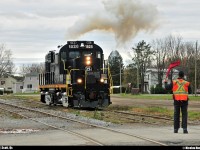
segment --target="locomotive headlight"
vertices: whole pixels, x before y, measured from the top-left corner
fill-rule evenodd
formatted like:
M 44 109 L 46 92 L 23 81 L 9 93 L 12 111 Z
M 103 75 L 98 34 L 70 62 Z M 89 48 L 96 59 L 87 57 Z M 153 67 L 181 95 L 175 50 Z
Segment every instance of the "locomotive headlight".
M 91 57 L 89 56 L 87 56 L 85 60 L 86 65 L 91 65 Z
M 81 84 L 82 83 L 82 79 L 80 78 L 78 78 L 77 81 L 78 84 Z
M 86 58 L 87 61 L 91 60 L 91 58 L 92 57 L 88 56 Z
M 104 79 L 102 77 L 100 80 L 101 83 L 104 83 Z
M 107 79 L 102 78 L 101 77 L 100 82 L 106 84 L 107 83 Z

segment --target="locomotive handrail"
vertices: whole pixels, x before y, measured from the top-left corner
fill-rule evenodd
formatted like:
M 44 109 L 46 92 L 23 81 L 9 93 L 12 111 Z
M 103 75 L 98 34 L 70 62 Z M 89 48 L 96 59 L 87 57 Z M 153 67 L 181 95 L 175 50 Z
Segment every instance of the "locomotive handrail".
M 110 94 L 113 94 L 113 82 L 111 72 L 109 66 L 108 68 L 108 73 L 110 80 Z
M 64 70 L 68 71 L 67 72 L 67 74 L 71 74 L 71 71 L 79 70 L 81 69 L 69 69 L 71 70 L 67 69 L 66 70 L 65 62 L 66 61 L 62 60 L 64 65 Z
M 113 94 L 113 90 L 112 86 L 113 88 L 113 83 L 111 73 L 109 67 L 107 68 L 101 68 L 101 70 L 107 70 L 108 72 L 108 76 L 110 80 L 110 84 L 109 82 L 110 86 L 110 94 Z
M 73 93 L 72 91 L 74 90 L 70 87 L 69 87 L 67 82 L 70 80 L 71 82 L 71 71 L 77 71 L 81 69 L 75 69 L 77 68 L 71 69 L 67 69 L 65 65 L 65 61 L 62 59 L 64 66 L 64 70 L 68 71 L 67 72 L 66 79 L 66 90 L 67 96 L 71 96 L 70 97 L 74 94 Z M 69 77 L 70 75 L 70 79 Z M 71 93 L 69 93 L 70 91 Z

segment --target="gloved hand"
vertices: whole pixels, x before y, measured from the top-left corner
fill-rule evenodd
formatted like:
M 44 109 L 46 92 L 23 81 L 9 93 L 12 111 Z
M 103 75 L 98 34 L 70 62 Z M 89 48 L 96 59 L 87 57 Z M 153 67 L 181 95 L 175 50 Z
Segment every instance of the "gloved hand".
M 168 82 L 168 78 L 165 78 L 164 81 L 164 83 Z

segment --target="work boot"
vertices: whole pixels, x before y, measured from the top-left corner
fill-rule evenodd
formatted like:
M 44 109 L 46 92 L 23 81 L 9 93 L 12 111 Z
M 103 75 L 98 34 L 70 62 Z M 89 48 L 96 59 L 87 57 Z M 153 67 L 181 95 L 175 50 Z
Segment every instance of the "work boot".
M 178 129 L 174 129 L 174 133 L 178 133 Z
M 188 134 L 188 133 L 187 129 L 184 129 L 183 132 L 184 134 Z

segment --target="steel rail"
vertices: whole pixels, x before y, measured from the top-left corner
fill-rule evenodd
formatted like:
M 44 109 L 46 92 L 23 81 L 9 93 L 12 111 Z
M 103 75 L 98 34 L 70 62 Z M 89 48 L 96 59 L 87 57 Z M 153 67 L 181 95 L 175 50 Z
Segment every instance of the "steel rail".
M 39 112 L 44 114 L 52 116 L 63 119 L 69 120 L 75 122 L 76 122 L 90 126 L 103 129 L 116 133 L 118 133 L 129 136 L 141 139 L 149 142 L 163 146 L 167 146 L 168 145 L 157 141 L 155 141 L 155 140 L 144 137 L 137 135 L 124 132 L 122 132 L 122 131 L 110 128 L 97 125 L 88 123 L 81 121 L 73 119 L 68 117 L 58 116 L 57 115 L 46 112 L 41 111 L 32 109 L 19 106 L 7 103 L 0 102 L 1 104 L 5 104 L 15 107 L 22 108 L 20 109 L 25 109 L 31 111 Z
M 35 119 L 29 117 L 18 113 L 10 110 L 6 109 L 0 107 L 0 109 L 1 109 L 8 112 L 15 114 L 30 120 L 40 123 L 49 127 L 51 127 L 55 129 L 63 131 L 74 135 L 82 138 L 88 141 L 96 144 L 100 146 L 103 146 L 103 144 L 93 139 L 86 136 L 73 131 L 60 128 L 46 123 Z M 38 112 L 40 111 L 36 111 L 34 112 Z M 1 102 L 0 102 L 1 104 L 3 103 Z M 17 106 L 12 106 L 15 107 Z M 16 107 L 19 108 L 21 107 Z M 7 103 L 6 105 L 8 105 Z M 9 106 L 11 106 L 10 104 Z M 23 109 L 22 107 L 21 109 Z M 26 110 L 28 110 L 27 108 Z

